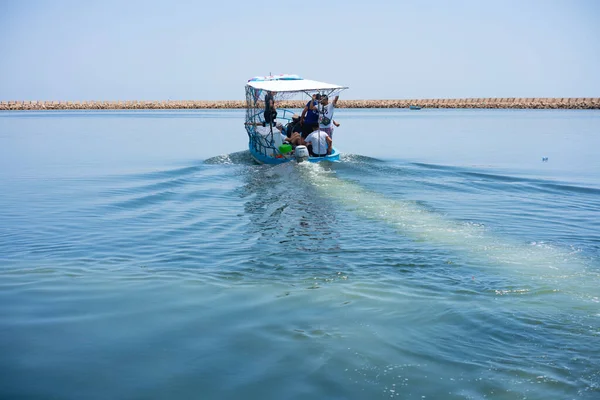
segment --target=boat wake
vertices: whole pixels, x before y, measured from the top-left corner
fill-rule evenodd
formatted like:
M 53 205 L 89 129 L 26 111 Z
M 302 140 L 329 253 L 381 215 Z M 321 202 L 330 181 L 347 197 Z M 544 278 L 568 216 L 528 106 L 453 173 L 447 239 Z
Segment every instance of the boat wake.
M 444 248 L 456 255 L 456 268 L 467 266 L 473 271 L 485 272 L 486 275 L 510 275 L 519 282 L 535 283 L 539 290 L 562 291 L 594 301 L 594 285 L 587 281 L 595 267 L 590 265 L 590 260 L 582 256 L 579 249 L 563 248 L 539 241 L 523 242 L 495 234 L 482 224 L 475 222 L 455 221 L 440 214 L 415 201 L 392 199 L 348 180 L 339 178 L 334 168 L 321 165 L 302 165 L 301 169 L 306 179 L 324 196 L 363 218 L 381 222 L 393 226 L 398 233 L 416 242 L 428 243 L 439 248 Z
M 254 165 L 255 163 L 251 156 L 250 152 L 247 150 L 245 151 L 241 151 L 228 154 L 215 156 L 205 160 L 203 164 L 214 165 Z
M 204 160 L 204 164 L 213 165 L 258 165 L 253 159 L 249 151 L 246 150 L 227 154 L 215 156 Z M 347 163 L 358 164 L 383 163 L 384 161 L 374 158 L 366 156 L 354 154 L 340 154 L 340 161 Z M 266 165 L 265 168 L 272 168 L 273 166 Z
M 526 242 L 496 234 L 479 221 L 459 221 L 449 218 L 434 210 L 424 202 L 413 200 L 404 200 L 383 195 L 371 187 L 367 188 L 352 177 L 361 175 L 361 182 L 367 174 L 369 185 L 383 174 L 389 179 L 390 174 L 402 174 L 405 179 L 422 179 L 423 167 L 419 168 L 419 164 L 412 164 L 417 170 L 406 168 L 390 168 L 385 161 L 356 154 L 341 154 L 342 163 L 322 164 L 304 163 L 279 166 L 254 164 L 248 150 L 207 159 L 205 164 L 226 164 L 253 165 L 261 171 L 258 175 L 272 183 L 297 182 L 298 186 L 293 196 L 300 196 L 302 191 L 310 190 L 360 217 L 390 225 L 400 234 L 416 242 L 429 243 L 463 255 L 466 262 L 480 270 L 492 273 L 511 271 L 518 276 L 532 278 L 543 276 L 547 279 L 559 280 L 567 276 L 580 275 L 589 265 L 589 260 L 579 254 L 581 250 L 574 248 L 564 248 L 533 239 Z M 444 172 L 456 174 L 468 180 L 476 173 L 453 168 L 426 164 L 427 169 L 440 169 Z M 527 179 L 495 176 L 495 180 L 525 181 L 535 187 L 545 184 L 541 182 L 531 182 Z M 338 177 L 341 171 L 351 179 Z

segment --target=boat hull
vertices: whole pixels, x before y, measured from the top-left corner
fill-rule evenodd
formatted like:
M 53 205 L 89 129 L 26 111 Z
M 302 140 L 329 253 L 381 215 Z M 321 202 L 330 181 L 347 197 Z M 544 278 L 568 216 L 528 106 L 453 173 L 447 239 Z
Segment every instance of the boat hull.
M 250 146 L 249 149 L 251 155 L 255 162 L 262 164 L 273 164 L 271 165 L 281 164 L 295 160 L 294 156 L 286 157 L 272 157 L 264 155 L 259 153 Z M 310 156 L 307 161 L 310 162 L 320 162 L 324 161 L 335 162 L 339 161 L 340 157 L 340 153 L 333 146 L 331 154 L 324 157 L 314 157 Z

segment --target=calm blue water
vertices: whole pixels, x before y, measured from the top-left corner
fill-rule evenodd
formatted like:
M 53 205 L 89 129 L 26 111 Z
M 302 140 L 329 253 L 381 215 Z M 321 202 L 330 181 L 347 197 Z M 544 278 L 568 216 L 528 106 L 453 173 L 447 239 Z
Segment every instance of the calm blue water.
M 241 110 L 211 111 L 1 113 L 0 122 L 0 398 L 113 399 L 169 398 L 344 399 L 398 398 L 403 399 L 598 399 L 600 390 L 600 111 L 384 110 L 337 110 L 334 142 L 344 154 L 339 164 L 256 166 L 249 160 Z

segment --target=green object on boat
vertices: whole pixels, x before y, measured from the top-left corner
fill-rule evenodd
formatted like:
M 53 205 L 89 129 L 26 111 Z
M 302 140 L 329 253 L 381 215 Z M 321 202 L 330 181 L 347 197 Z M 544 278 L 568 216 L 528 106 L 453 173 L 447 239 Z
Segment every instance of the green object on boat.
M 288 153 L 292 151 L 292 146 L 289 144 L 283 144 L 279 146 L 279 149 L 280 153 L 284 154 Z

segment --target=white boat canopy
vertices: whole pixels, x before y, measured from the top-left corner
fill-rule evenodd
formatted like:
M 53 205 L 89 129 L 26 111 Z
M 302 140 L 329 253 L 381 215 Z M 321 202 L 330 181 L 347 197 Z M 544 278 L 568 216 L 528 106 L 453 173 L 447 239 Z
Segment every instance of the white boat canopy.
M 247 85 L 255 89 L 279 92 L 299 92 L 322 91 L 326 90 L 330 91 L 347 89 L 347 87 L 311 80 L 304 79 L 296 75 L 274 75 L 276 76 L 258 77 L 253 78 L 248 81 Z

